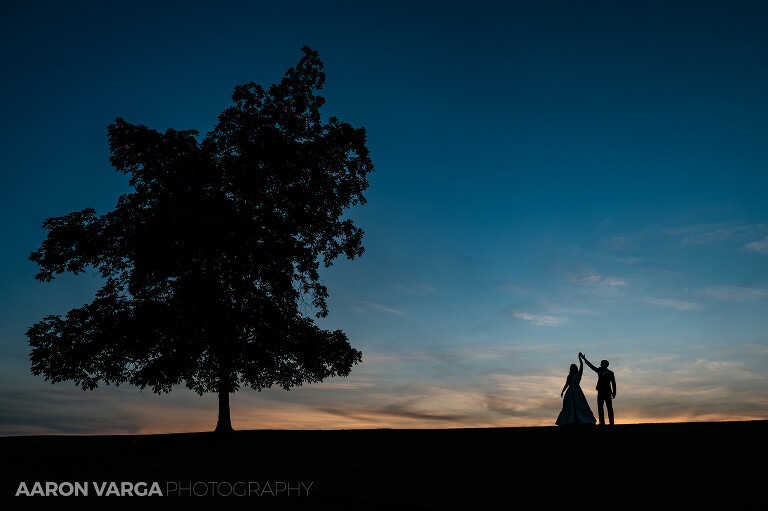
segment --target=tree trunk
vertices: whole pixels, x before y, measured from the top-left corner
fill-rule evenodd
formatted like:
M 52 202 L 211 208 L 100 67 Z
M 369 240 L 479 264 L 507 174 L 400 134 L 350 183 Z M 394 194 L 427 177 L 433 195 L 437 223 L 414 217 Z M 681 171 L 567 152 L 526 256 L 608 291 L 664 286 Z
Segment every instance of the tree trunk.
M 219 383 L 219 388 L 218 399 L 219 405 L 218 420 L 215 432 L 220 433 L 229 433 L 234 431 L 231 424 L 230 413 L 229 389 L 226 384 L 226 379 L 221 376 Z

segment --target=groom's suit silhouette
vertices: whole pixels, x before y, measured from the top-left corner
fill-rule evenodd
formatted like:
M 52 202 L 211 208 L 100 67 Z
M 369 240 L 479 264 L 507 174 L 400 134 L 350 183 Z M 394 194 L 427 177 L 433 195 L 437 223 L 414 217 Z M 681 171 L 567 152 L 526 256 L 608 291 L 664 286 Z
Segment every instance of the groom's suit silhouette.
M 603 359 L 599 368 L 590 363 L 582 353 L 582 356 L 585 363 L 598 374 L 598 380 L 596 388 L 598 395 L 598 405 L 599 423 L 605 425 L 603 405 L 607 408 L 609 422 L 612 426 L 614 423 L 614 415 L 612 405 L 612 400 L 616 395 L 616 383 L 613 371 L 608 369 L 609 362 Z

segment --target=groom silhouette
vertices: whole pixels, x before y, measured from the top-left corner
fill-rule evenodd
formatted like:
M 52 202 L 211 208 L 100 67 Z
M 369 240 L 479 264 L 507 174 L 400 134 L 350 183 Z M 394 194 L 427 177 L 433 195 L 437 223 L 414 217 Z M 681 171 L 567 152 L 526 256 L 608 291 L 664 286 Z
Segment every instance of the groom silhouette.
M 614 425 L 614 416 L 612 404 L 612 399 L 616 398 L 616 383 L 613 371 L 607 369 L 609 364 L 608 360 L 602 360 L 599 368 L 595 366 L 587 360 L 584 354 L 580 352 L 578 357 L 582 358 L 587 365 L 598 374 L 598 380 L 596 388 L 598 395 L 598 402 L 599 424 L 605 425 L 603 405 L 605 404 L 608 412 L 609 424 Z

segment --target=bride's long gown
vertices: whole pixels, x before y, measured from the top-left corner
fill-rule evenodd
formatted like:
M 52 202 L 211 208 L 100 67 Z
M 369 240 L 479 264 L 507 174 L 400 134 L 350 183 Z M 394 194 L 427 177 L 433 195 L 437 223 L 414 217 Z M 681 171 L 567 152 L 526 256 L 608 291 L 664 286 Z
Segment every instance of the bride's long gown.
M 574 373 L 568 376 L 569 385 L 565 393 L 563 400 L 563 407 L 556 421 L 556 425 L 581 424 L 594 424 L 596 421 L 583 392 L 580 386 L 581 375 L 578 373 Z

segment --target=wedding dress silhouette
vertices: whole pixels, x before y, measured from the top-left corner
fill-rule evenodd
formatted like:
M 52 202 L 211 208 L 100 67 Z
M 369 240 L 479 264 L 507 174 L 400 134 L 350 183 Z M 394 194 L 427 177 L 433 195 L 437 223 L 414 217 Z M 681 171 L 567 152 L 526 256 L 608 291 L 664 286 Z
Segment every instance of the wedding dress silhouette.
M 583 363 L 580 357 L 580 364 L 578 369 L 575 364 L 571 364 L 570 372 L 563 390 L 566 394 L 563 398 L 563 407 L 556 421 L 556 425 L 589 424 L 594 424 L 596 421 L 583 392 L 580 387 L 580 383 L 583 371 Z

